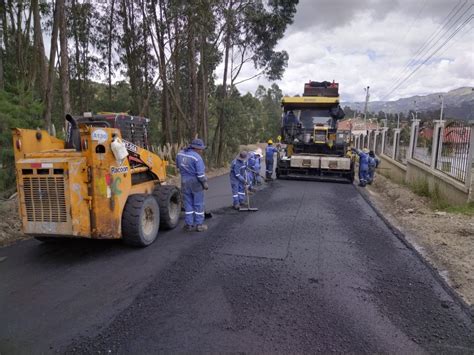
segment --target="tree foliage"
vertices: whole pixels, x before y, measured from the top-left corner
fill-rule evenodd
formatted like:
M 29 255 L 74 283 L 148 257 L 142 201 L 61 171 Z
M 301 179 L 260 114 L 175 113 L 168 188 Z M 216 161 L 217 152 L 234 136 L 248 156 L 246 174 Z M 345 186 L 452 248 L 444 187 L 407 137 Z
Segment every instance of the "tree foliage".
M 270 80 L 281 79 L 288 62 L 288 53 L 274 49 L 294 17 L 298 0 L 110 0 L 103 1 L 65 0 L 44 1 L 38 0 L 0 0 L 0 84 L 1 146 L 3 150 L 11 145 L 7 132 L 14 126 L 50 128 L 54 124 L 59 132 L 65 126 L 64 115 L 69 110 L 73 113 L 108 111 L 123 112 L 146 116 L 151 119 L 151 138 L 154 144 L 173 143 L 182 144 L 197 136 L 202 137 L 211 148 L 207 159 L 214 164 L 222 165 L 233 155 L 239 144 L 264 140 L 278 133 L 281 92 L 275 83 L 268 89 L 260 87 L 255 95 L 238 92 L 239 84 L 257 76 L 264 76 Z M 241 77 L 245 66 L 255 67 L 255 74 L 250 77 Z M 22 112 L 25 116 L 14 113 Z

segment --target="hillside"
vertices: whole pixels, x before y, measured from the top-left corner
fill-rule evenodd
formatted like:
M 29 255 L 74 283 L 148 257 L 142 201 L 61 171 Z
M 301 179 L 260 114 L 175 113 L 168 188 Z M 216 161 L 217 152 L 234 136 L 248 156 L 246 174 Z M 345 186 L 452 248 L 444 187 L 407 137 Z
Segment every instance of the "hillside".
M 399 112 L 407 112 L 414 109 L 414 101 L 416 101 L 418 111 L 434 111 L 440 109 L 440 100 L 439 95 L 444 95 L 445 111 L 445 115 L 449 117 L 454 118 L 470 120 L 474 119 L 474 88 L 468 87 L 457 88 L 446 93 L 436 93 L 423 96 L 414 96 L 406 98 L 402 98 L 395 101 L 377 101 L 369 102 L 369 112 L 377 112 L 381 111 L 394 113 Z M 348 106 L 353 110 L 362 111 L 364 107 L 364 102 L 343 102 L 342 106 Z

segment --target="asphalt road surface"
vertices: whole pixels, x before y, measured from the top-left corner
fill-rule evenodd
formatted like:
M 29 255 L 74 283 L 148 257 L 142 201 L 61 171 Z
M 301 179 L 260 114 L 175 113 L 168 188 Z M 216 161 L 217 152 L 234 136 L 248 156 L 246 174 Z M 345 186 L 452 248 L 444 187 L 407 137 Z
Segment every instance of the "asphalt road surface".
M 353 185 L 296 181 L 274 181 L 252 197 L 258 212 L 238 212 L 229 208 L 231 201 L 228 176 L 211 179 L 207 207 L 215 211 L 207 232 L 186 234 L 179 229 L 163 233 L 153 245 L 144 249 L 133 249 L 118 242 L 84 241 L 46 245 L 31 239 L 0 250 L 0 257 L 7 257 L 0 265 L 0 353 L 94 353 L 215 352 L 265 352 L 464 353 L 474 353 L 473 319 L 447 291 L 424 263 L 396 237 L 366 202 Z

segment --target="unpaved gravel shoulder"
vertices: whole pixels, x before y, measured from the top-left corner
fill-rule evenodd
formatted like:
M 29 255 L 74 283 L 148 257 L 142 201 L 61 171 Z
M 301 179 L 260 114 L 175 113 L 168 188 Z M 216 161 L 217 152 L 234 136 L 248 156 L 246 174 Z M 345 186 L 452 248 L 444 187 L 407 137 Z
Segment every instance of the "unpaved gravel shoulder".
M 379 174 L 373 184 L 367 187 L 369 198 L 391 223 L 404 233 L 408 241 L 416 248 L 463 299 L 473 308 L 474 305 L 474 217 L 462 214 L 436 211 L 431 208 L 430 198 L 418 196 L 406 186 L 399 185 Z

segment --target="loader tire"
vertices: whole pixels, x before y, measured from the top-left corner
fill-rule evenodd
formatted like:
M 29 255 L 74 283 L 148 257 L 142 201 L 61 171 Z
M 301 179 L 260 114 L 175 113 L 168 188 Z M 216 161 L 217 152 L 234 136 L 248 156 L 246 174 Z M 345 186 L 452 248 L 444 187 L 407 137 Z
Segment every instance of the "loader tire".
M 157 186 L 153 193 L 158 202 L 160 209 L 160 228 L 167 230 L 174 229 L 177 225 L 179 221 L 180 211 L 181 213 L 182 202 L 180 190 L 175 186 L 170 185 L 170 186 Z
M 160 212 L 159 205 L 155 197 L 151 195 L 137 194 L 129 196 L 125 205 L 122 216 L 122 237 L 125 243 L 135 246 L 145 247 L 153 243 L 157 237 L 160 223 Z

